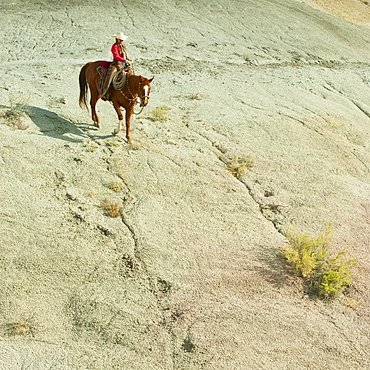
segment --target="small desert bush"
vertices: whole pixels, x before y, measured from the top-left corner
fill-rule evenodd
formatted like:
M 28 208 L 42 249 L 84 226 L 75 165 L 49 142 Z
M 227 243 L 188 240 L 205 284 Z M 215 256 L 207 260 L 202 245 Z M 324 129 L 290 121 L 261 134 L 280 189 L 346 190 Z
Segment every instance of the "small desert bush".
M 48 106 L 52 107 L 59 104 L 66 104 L 66 99 L 63 97 L 55 98 L 57 97 L 51 97 L 49 100 Z
M 167 120 L 167 113 L 170 109 L 170 108 L 164 105 L 163 105 L 156 107 L 152 112 L 152 116 L 154 121 L 163 121 Z
M 312 237 L 309 233 L 301 233 L 297 231 L 295 227 L 288 227 L 286 234 L 288 243 L 283 248 L 283 255 L 293 268 L 295 273 L 303 278 L 306 282 L 309 294 L 316 296 L 323 299 L 332 299 L 351 285 L 351 280 L 352 268 L 356 265 L 356 260 L 346 258 L 348 251 L 346 250 L 335 253 L 331 252 L 332 232 L 332 228 L 327 225 L 326 230 L 320 235 L 316 237 Z
M 92 198 L 97 197 L 99 193 L 97 189 L 91 188 L 93 189 L 91 189 L 87 191 L 87 195 Z
M 244 156 L 240 157 L 238 156 L 234 156 L 232 160 L 227 166 L 230 173 L 237 178 L 238 178 L 248 169 L 253 167 L 254 163 L 252 158 L 248 156 Z
M 200 97 L 199 93 L 193 93 L 195 94 L 191 94 L 190 97 L 191 100 L 201 100 L 201 95 Z
M 6 323 L 7 324 L 2 325 L 2 330 L 4 335 L 10 337 L 30 336 L 34 337 L 37 330 L 33 320 L 27 320 L 23 321 L 19 320 L 15 320 L 11 321 Z
M 101 202 L 101 206 L 102 208 L 105 212 L 105 214 L 113 218 L 120 217 L 122 216 L 123 212 L 122 208 L 119 203 L 114 201 L 107 198 L 104 198 Z
M 26 130 L 29 126 L 22 121 L 22 117 L 26 114 L 30 115 L 27 108 L 28 100 L 25 96 L 21 95 L 23 94 L 18 95 L 14 93 L 9 93 L 9 102 L 10 106 L 9 109 L 5 110 L 3 114 L 2 114 L 5 120 L 5 123 L 14 127 L 21 130 Z
M 122 182 L 116 181 L 112 181 L 107 184 L 108 188 L 116 192 L 117 192 L 117 193 L 122 191 L 124 187 L 124 184 Z
M 84 140 L 83 144 L 84 144 L 85 147 L 87 152 L 91 152 L 91 153 L 96 151 L 99 147 L 99 145 L 94 142 L 90 140 Z

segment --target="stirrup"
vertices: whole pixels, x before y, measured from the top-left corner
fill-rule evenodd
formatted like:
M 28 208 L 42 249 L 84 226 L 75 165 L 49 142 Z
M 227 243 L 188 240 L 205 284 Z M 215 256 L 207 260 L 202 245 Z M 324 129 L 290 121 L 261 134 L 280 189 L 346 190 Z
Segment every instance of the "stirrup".
M 106 101 L 108 97 L 108 95 L 107 97 L 109 89 L 105 89 L 107 90 L 102 90 L 101 93 L 102 96 L 101 97 L 102 100 Z

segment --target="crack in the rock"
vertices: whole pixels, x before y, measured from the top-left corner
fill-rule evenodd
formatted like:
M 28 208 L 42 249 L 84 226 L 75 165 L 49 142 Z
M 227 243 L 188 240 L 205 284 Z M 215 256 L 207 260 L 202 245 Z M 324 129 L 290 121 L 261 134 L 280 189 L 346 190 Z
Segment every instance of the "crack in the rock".
M 123 215 L 121 219 L 123 223 L 130 233 L 132 239 L 134 244 L 134 252 L 135 258 L 138 258 L 139 253 L 138 250 L 139 246 L 139 242 L 134 229 L 131 224 L 127 221 L 126 217 Z
M 370 172 L 370 168 L 368 166 L 365 161 L 363 161 L 353 150 L 351 153 L 359 162 L 363 164 L 363 165 L 366 169 L 369 173 Z
M 281 204 L 269 203 L 264 202 L 262 199 L 253 188 L 253 186 L 247 182 L 246 178 L 237 178 L 247 189 L 249 194 L 258 206 L 262 216 L 267 220 L 272 223 L 274 227 L 281 235 L 286 236 L 284 225 L 285 225 L 284 219 L 284 215 L 282 213 L 281 208 L 286 206 Z M 282 219 L 281 222 L 278 218 L 279 215 Z
M 285 114 L 281 112 L 279 112 L 280 115 L 291 119 L 302 124 L 302 126 L 306 128 L 315 132 L 321 136 L 325 136 L 325 135 L 316 129 L 309 126 L 303 121 L 299 119 L 294 117 L 287 114 Z
M 286 205 L 276 204 L 272 202 L 268 202 L 264 201 L 264 197 L 260 194 L 258 190 L 255 190 L 253 186 L 248 179 L 244 176 L 234 177 L 241 183 L 242 183 L 247 190 L 252 200 L 258 205 L 261 215 L 268 221 L 272 223 L 274 227 L 281 235 L 286 236 L 284 225 L 286 224 L 281 208 L 286 207 Z M 225 155 L 220 155 L 219 160 L 226 165 L 230 163 L 229 162 Z M 216 150 L 218 148 L 215 146 Z M 219 152 L 223 153 L 222 151 Z
M 362 107 L 360 103 L 354 100 L 351 100 L 354 105 L 364 114 L 365 114 L 366 117 L 370 118 L 370 114 L 366 109 Z
M 124 213 L 121 218 L 122 222 L 130 233 L 132 239 L 134 243 L 134 261 L 131 260 L 133 266 L 132 271 L 134 268 L 134 266 L 140 266 L 146 279 L 148 283 L 149 289 L 155 300 L 157 308 L 161 315 L 160 322 L 165 322 L 166 318 L 165 313 L 167 309 L 163 302 L 163 297 L 171 293 L 170 292 L 172 285 L 163 279 L 152 277 L 145 262 L 140 255 L 140 241 L 136 233 L 133 225 L 129 221 L 126 215 Z M 174 362 L 175 356 L 175 343 L 176 337 L 174 333 L 173 329 L 163 326 L 168 334 L 172 341 L 173 355 L 172 357 Z M 123 202 L 127 203 L 127 199 Z M 149 168 L 151 166 L 148 164 Z
M 270 203 L 267 203 L 262 200 L 262 196 L 257 195 L 257 191 L 254 190 L 252 185 L 247 183 L 247 180 L 244 178 L 237 177 L 237 180 L 243 184 L 251 197 L 258 206 L 262 216 L 267 220 L 272 223 L 274 227 L 281 235 L 285 236 L 284 217 L 280 209 L 287 206 L 283 205 Z M 190 130 L 194 132 L 204 139 L 211 143 L 212 147 L 216 149 L 217 153 L 215 153 L 216 156 L 223 164 L 228 165 L 228 160 L 226 154 L 229 151 L 219 143 L 210 139 L 201 133 L 192 129 Z M 282 218 L 281 221 L 277 219 L 278 216 Z M 318 134 L 322 135 L 321 133 Z
M 357 109 L 358 109 L 368 118 L 370 118 L 370 112 L 365 109 L 361 104 L 361 103 L 351 98 L 339 90 L 335 88 L 332 84 L 328 83 L 328 84 L 324 86 L 324 88 L 333 93 L 336 93 L 340 95 L 347 100 L 355 105 Z
M 286 205 L 272 203 L 263 201 L 263 197 L 253 188 L 252 184 L 248 183 L 247 179 L 244 177 L 236 177 L 237 180 L 244 185 L 253 201 L 258 205 L 261 215 L 267 220 L 272 223 L 274 227 L 281 235 L 286 236 L 284 225 L 286 224 L 284 217 L 281 210 L 282 207 L 286 207 Z M 212 142 L 213 147 L 220 153 L 221 153 L 218 157 L 219 160 L 226 165 L 228 164 L 228 160 L 225 154 L 225 150 L 216 143 Z M 279 216 L 281 220 L 278 219 Z

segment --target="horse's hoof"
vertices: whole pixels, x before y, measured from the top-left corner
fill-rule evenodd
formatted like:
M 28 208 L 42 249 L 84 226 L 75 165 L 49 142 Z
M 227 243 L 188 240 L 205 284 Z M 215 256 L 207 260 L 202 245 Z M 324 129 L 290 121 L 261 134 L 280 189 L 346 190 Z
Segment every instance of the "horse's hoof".
M 117 129 L 114 129 L 113 134 L 115 136 L 121 131 Z
M 132 141 L 129 141 L 127 144 L 127 150 L 129 151 L 138 150 L 139 148 L 138 146 L 132 143 Z

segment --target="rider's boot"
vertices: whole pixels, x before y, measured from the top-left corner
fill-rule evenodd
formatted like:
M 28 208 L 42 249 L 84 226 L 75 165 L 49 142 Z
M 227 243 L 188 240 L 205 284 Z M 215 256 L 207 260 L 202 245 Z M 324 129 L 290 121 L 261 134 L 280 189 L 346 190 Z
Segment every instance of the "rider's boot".
M 110 65 L 107 73 L 103 82 L 102 87 L 102 95 L 101 99 L 103 100 L 107 100 L 110 98 L 109 93 L 109 88 L 112 81 L 115 73 L 117 70 L 115 66 L 114 65 Z

